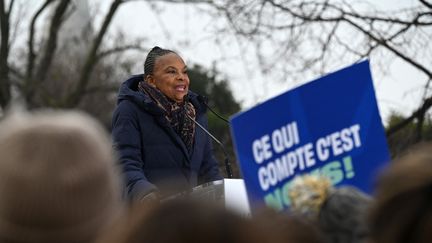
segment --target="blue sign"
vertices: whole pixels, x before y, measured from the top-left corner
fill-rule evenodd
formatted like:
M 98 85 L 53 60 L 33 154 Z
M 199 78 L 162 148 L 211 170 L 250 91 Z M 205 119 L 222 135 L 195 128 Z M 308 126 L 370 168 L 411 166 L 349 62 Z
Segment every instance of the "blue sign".
M 237 114 L 231 118 L 231 127 L 237 156 L 245 182 L 249 200 L 252 207 L 267 205 L 277 209 L 282 210 L 289 207 L 289 200 L 287 193 L 290 183 L 296 175 L 308 173 L 315 174 L 319 173 L 328 177 L 333 185 L 352 185 L 368 193 L 372 191 L 375 176 L 379 169 L 390 160 L 384 131 L 378 109 L 368 60 L 351 66 L 303 85 L 271 99 L 249 110 Z

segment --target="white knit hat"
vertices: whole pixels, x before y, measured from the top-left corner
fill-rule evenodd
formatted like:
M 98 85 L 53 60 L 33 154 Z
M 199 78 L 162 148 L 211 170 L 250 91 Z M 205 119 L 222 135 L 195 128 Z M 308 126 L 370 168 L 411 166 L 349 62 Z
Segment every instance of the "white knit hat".
M 42 242 L 46 243 L 55 242 L 69 243 L 76 242 L 89 242 L 93 240 L 104 225 L 111 221 L 122 210 L 119 175 L 115 168 L 110 142 L 107 135 L 97 122 L 87 116 L 73 112 L 43 112 L 35 114 L 15 114 L 0 123 L 0 242 Z

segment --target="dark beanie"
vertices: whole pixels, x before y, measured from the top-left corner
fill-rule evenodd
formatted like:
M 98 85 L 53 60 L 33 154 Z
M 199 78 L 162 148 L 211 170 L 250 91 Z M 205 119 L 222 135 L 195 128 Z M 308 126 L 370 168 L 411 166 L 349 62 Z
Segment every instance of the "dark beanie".
M 120 193 L 120 181 L 115 167 L 111 149 L 110 140 L 98 123 L 87 116 L 73 112 L 46 112 L 35 114 L 15 114 L 0 123 L 0 242 L 44 243 L 59 242 L 63 243 L 86 242 L 92 241 L 100 231 L 118 215 L 122 209 Z
M 330 242 L 337 242 L 356 243 L 367 242 L 370 231 L 367 224 L 367 214 L 372 202 L 372 198 L 354 187 L 348 186 L 341 186 L 343 187 L 336 188 L 331 191 L 321 208 L 318 218 L 318 222 L 321 228 Z

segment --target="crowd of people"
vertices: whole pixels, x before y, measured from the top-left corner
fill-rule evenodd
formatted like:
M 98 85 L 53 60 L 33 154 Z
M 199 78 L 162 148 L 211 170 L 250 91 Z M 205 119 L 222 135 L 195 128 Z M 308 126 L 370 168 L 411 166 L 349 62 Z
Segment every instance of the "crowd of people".
M 312 217 L 296 210 L 286 213 L 278 213 L 268 210 L 246 217 L 230 211 L 222 205 L 184 199 L 172 200 L 162 203 L 154 200 L 129 202 L 122 195 L 121 175 L 108 135 L 98 123 L 86 115 L 75 112 L 46 111 L 33 113 L 20 112 L 8 115 L 0 124 L 0 242 L 45 242 L 98 242 L 102 243 L 175 242 L 246 242 L 250 243 L 257 242 L 366 242 L 370 243 L 405 242 L 429 242 L 432 238 L 432 144 L 425 144 L 394 161 L 383 172 L 378 180 L 376 194 L 370 197 L 352 188 L 337 188 L 327 193 Z
M 432 240 L 432 144 L 423 144 L 392 162 L 378 177 L 375 194 L 367 195 L 352 187 L 332 188 L 325 178 L 305 178 L 303 184 L 295 183 L 289 193 L 292 206 L 287 212 L 279 213 L 266 208 L 255 211 L 250 218 L 225 208 L 221 203 L 182 197 L 160 200 L 165 193 L 190 188 L 200 183 L 221 179 L 212 151 L 211 142 L 200 126 L 206 127 L 205 100 L 188 90 L 189 82 L 185 64 L 176 52 L 155 47 L 150 52 L 145 64 L 145 74 L 128 79 L 120 90 L 118 107 L 114 113 L 112 140 L 99 123 L 87 115 L 76 111 L 11 112 L 0 120 L 0 243 L 160 243 L 164 242 L 187 243 L 199 242 L 218 243 L 397 243 L 425 243 Z M 314 193 L 306 195 L 302 192 L 305 186 Z

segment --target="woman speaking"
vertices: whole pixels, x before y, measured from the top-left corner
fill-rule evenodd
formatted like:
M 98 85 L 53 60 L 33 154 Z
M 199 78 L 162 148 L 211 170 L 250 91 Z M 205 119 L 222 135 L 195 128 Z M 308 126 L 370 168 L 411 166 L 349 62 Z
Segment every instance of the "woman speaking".
M 218 169 L 218 165 L 212 153 L 212 144 L 207 134 L 194 124 L 194 120 L 207 128 L 206 107 L 198 95 L 188 90 L 190 82 L 187 72 L 187 67 L 181 57 L 173 51 L 154 46 L 149 52 L 144 63 L 144 75 L 133 76 L 123 83 L 119 92 L 117 106 L 114 112 L 112 121 L 114 146 L 117 151 L 124 175 L 127 197 L 132 200 L 140 200 L 156 193 L 165 196 L 188 189 L 202 183 L 222 179 Z

